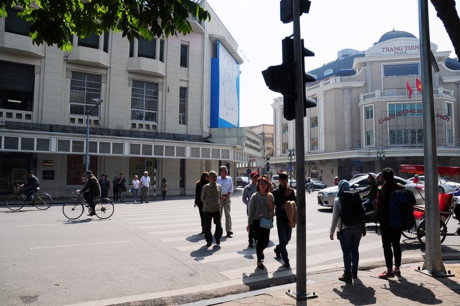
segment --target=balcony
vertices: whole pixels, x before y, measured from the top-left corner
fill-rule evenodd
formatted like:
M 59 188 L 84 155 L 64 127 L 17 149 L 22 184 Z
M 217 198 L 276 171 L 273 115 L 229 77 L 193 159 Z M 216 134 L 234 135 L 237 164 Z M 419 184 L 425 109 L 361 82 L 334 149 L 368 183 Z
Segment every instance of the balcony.
M 109 54 L 99 49 L 90 48 L 81 46 L 74 46 L 71 52 L 65 58 L 67 62 L 92 66 L 95 66 L 103 68 L 110 68 L 110 61 Z
M 405 100 L 408 94 L 406 89 L 389 89 L 387 90 L 377 90 L 373 92 L 368 93 L 360 94 L 360 103 L 374 102 L 383 100 L 388 101 L 398 101 Z M 441 87 L 437 87 L 439 88 L 434 88 L 434 98 L 449 98 L 454 99 L 454 94 L 453 90 L 448 90 Z M 422 100 L 422 93 L 417 91 L 414 87 L 411 100 Z
M 165 64 L 159 60 L 142 57 L 132 57 L 128 59 L 127 71 L 137 73 L 152 75 L 162 77 L 166 77 L 166 71 Z
M 43 58 L 45 53 L 45 45 L 36 45 L 32 43 L 32 39 L 28 36 L 2 31 L 0 34 L 0 48 L 7 52 L 12 53 L 19 55 L 24 55 L 30 57 L 39 58 Z

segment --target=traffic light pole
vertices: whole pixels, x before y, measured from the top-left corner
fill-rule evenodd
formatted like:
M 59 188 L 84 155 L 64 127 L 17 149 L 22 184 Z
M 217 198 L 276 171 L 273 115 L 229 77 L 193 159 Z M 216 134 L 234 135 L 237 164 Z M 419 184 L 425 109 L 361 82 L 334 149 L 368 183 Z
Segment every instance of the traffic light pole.
M 297 202 L 297 212 L 298 218 L 297 227 L 296 282 L 296 292 L 290 294 L 298 300 L 302 300 L 312 297 L 316 297 L 314 293 L 312 294 L 307 293 L 306 286 L 307 282 L 306 275 L 306 218 L 305 195 L 305 161 L 304 138 L 304 104 L 305 98 L 303 89 L 305 85 L 304 80 L 304 73 L 302 65 L 303 55 L 303 47 L 301 42 L 300 23 L 300 0 L 292 0 L 294 47 L 295 73 L 295 83 L 296 93 L 295 106 L 296 110 L 295 119 L 295 128 L 296 158 Z

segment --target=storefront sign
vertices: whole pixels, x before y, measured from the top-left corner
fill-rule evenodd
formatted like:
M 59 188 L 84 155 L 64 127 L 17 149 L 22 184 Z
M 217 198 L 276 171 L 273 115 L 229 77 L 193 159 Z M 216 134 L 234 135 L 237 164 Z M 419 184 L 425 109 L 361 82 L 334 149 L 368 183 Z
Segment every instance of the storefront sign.
M 423 110 L 419 109 L 409 109 L 397 113 L 393 115 L 386 116 L 378 120 L 379 123 L 382 124 L 389 121 L 394 119 L 398 119 L 404 117 L 406 117 L 411 114 L 421 114 Z M 451 117 L 451 116 L 441 114 L 437 113 L 439 114 L 436 114 L 435 118 L 446 121 L 450 121 Z M 422 115 L 418 116 L 419 117 Z

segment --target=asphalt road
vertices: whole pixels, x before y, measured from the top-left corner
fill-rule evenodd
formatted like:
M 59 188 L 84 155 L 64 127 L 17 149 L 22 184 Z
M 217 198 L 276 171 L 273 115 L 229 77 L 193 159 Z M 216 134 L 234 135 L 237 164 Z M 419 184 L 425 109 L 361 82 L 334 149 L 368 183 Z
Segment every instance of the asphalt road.
M 0 206 L 0 305 L 58 305 L 77 304 L 100 305 L 121 303 L 130 301 L 161 299 L 165 304 L 172 303 L 171 296 L 181 296 L 183 301 L 174 300 L 175 303 L 245 291 L 294 280 L 296 261 L 296 231 L 288 247 L 290 254 L 292 270 L 288 270 L 272 257 L 274 245 L 278 241 L 276 227 L 271 232 L 271 242 L 265 253 L 267 271 L 256 271 L 255 249 L 247 249 L 246 211 L 241 199 L 241 189 L 237 189 L 232 198 L 233 238 L 223 238 L 220 246 L 205 247 L 205 242 L 200 233 L 199 216 L 191 198 L 177 198 L 164 201 L 157 200 L 146 204 L 116 204 L 115 212 L 110 220 L 102 220 L 84 215 L 80 220 L 71 222 L 64 218 L 61 205 L 53 205 L 48 211 L 41 211 L 29 206 L 18 212 L 11 212 L 4 206 Z M 342 270 L 342 257 L 338 241 L 329 241 L 330 211 L 316 205 L 316 193 L 306 194 L 307 208 L 307 275 Z M 379 236 L 370 224 L 367 236 L 362 239 L 360 250 L 362 268 L 372 267 L 383 263 L 383 255 Z M 421 261 L 422 248 L 416 240 L 404 240 L 403 245 L 405 261 Z M 448 236 L 442 247 L 443 254 L 460 253 L 460 236 Z M 455 232 L 459 222 L 453 218 L 449 224 L 449 232 Z

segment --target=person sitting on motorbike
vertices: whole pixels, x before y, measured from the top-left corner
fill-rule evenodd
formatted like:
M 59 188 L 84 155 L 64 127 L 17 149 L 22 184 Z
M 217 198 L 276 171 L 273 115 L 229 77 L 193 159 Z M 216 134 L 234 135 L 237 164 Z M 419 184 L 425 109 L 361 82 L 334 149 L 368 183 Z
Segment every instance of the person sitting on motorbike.
M 23 193 L 26 197 L 28 201 L 32 200 L 33 198 L 33 194 L 37 191 L 38 191 L 40 184 L 38 179 L 34 174 L 32 170 L 31 170 L 26 174 L 28 175 L 27 182 L 24 184 L 20 185 L 20 187 L 24 187 L 22 191 Z
M 309 176 L 306 180 L 306 184 L 307 190 L 309 193 L 313 190 L 312 181 L 311 183 L 311 179 Z
M 375 210 L 375 206 L 374 201 L 377 197 L 378 187 L 374 174 L 370 173 L 368 173 L 368 180 L 369 184 L 366 188 L 359 192 L 362 193 L 368 192 L 367 193 L 363 198 L 363 206 L 366 212 L 370 210 L 371 204 L 372 206 L 372 210 Z

